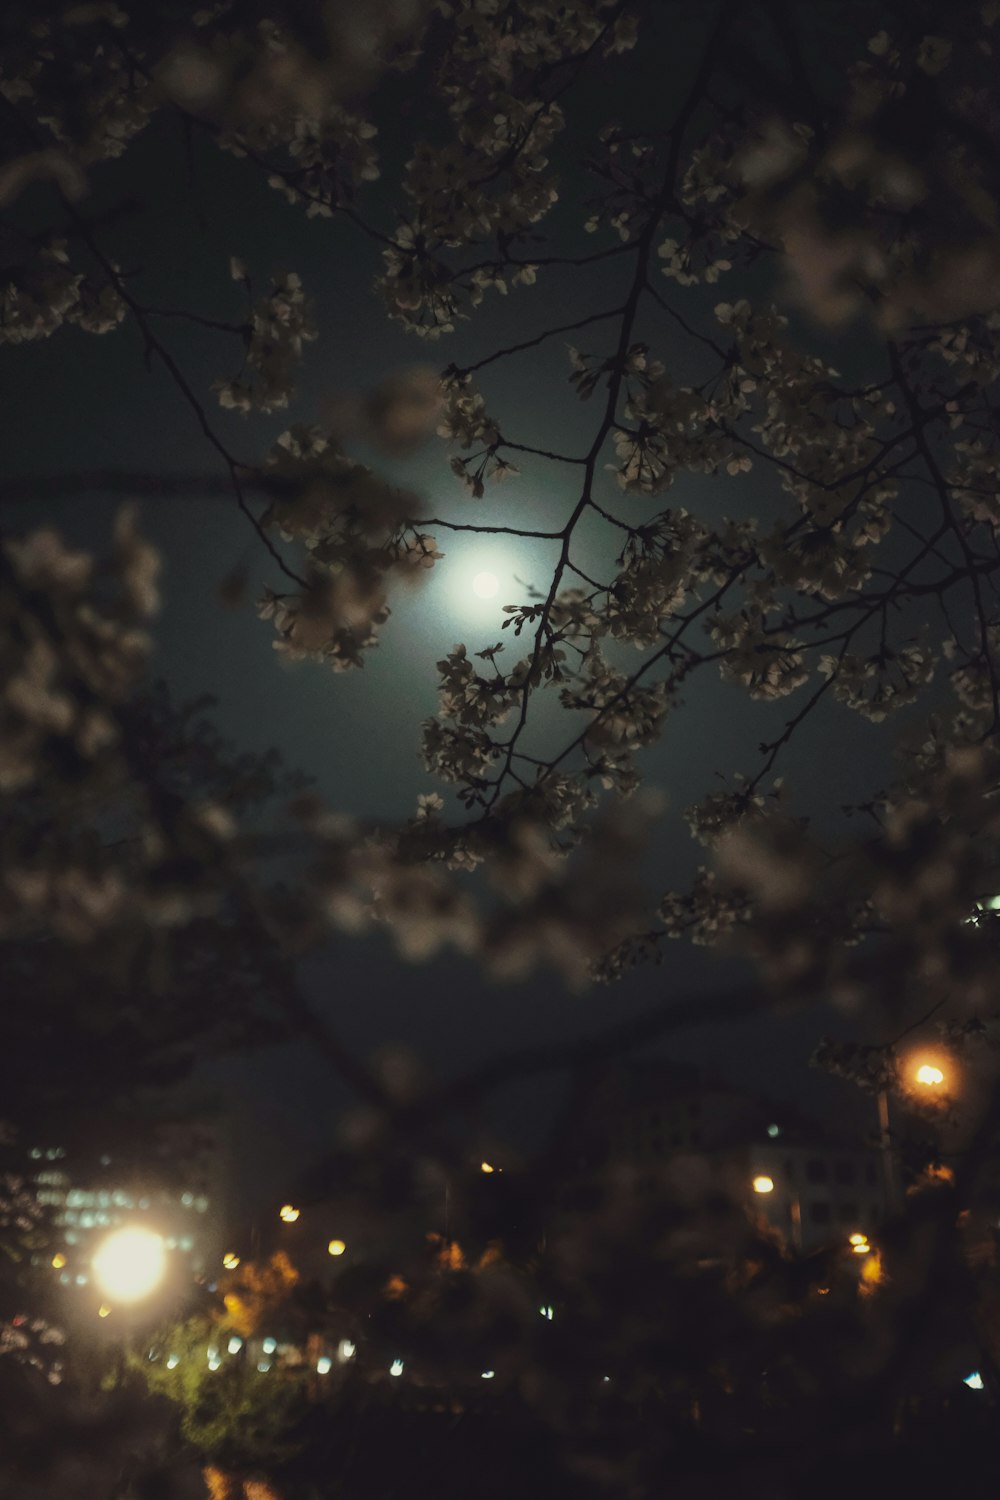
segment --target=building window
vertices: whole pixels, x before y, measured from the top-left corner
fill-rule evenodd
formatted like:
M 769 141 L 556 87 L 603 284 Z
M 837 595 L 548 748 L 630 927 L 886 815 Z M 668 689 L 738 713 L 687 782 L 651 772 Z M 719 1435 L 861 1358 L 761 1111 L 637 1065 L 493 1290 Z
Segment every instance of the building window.
M 856 1181 L 856 1172 L 854 1164 L 850 1161 L 840 1160 L 835 1163 L 835 1178 L 838 1183 L 848 1184 Z
M 811 1183 L 825 1183 L 828 1179 L 828 1166 L 823 1160 L 813 1158 L 806 1161 L 806 1172 L 807 1180 Z
M 816 1225 L 827 1225 L 830 1221 L 830 1204 L 823 1200 L 818 1200 L 809 1205 L 809 1214 L 810 1222 Z
M 858 1220 L 858 1207 L 856 1203 L 850 1202 L 844 1202 L 839 1206 L 838 1213 L 839 1221 L 843 1224 L 851 1223 L 856 1225 Z

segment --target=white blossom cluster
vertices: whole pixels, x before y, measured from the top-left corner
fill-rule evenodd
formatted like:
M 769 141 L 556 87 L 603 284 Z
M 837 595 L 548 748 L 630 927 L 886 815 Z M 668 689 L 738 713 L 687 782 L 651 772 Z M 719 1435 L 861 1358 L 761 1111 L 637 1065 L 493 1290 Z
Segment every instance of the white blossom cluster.
M 318 331 L 313 320 L 312 307 L 304 293 L 300 276 L 293 272 L 283 272 L 273 277 L 271 293 L 254 304 L 246 334 L 245 372 L 229 380 L 213 382 L 220 405 L 247 415 L 252 410 L 267 413 L 287 407 L 294 392 L 294 383 L 304 344 L 317 339 Z M 233 280 L 247 280 L 246 267 L 235 257 L 231 264 Z
M 116 528 L 116 556 L 107 567 L 118 593 L 104 600 L 95 592 L 96 570 L 89 555 L 69 550 L 54 531 L 42 530 L 4 544 L 0 575 L 0 605 L 5 623 L 3 638 L 3 695 L 0 701 L 0 787 L 9 792 L 33 785 L 51 758 L 69 754 L 85 763 L 97 759 L 117 738 L 114 709 L 134 687 L 145 664 L 150 641 L 140 624 L 157 608 L 158 555 L 138 534 L 132 512 L 122 511 Z M 44 599 L 44 611 L 25 608 L 25 598 Z
M 117 288 L 109 281 L 98 283 L 71 267 L 66 240 L 53 238 L 33 248 L 24 264 L 6 273 L 9 278 L 0 289 L 0 343 L 17 344 L 50 336 L 65 324 L 73 324 L 90 333 L 103 334 L 115 329 L 125 318 L 126 306 Z
M 280 435 L 267 460 L 267 474 L 288 491 L 273 500 L 263 521 L 285 540 L 303 545 L 308 562 L 307 577 L 299 591 L 278 593 L 268 588 L 258 606 L 259 617 L 273 621 L 279 637 L 274 648 L 290 660 L 318 659 L 339 672 L 362 666 L 364 654 L 378 644 L 378 630 L 390 616 L 387 593 L 391 582 L 418 581 L 441 558 L 433 536 L 406 525 L 413 499 L 349 457 L 320 429 L 299 424 Z

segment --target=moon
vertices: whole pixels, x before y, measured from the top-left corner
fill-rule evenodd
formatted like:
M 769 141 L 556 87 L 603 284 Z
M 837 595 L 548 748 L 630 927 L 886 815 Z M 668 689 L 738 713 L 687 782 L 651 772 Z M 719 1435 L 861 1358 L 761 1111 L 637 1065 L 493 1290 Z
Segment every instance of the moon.
M 473 576 L 472 585 L 473 592 L 481 599 L 487 600 L 495 597 L 499 590 L 499 580 L 494 572 L 482 571 Z

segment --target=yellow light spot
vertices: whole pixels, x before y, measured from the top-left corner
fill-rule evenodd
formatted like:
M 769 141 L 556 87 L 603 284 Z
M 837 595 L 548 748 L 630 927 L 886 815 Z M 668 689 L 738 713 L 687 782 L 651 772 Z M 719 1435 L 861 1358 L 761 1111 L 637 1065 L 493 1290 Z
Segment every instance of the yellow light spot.
M 764 1173 L 755 1177 L 752 1184 L 754 1192 L 758 1194 L 766 1194 L 771 1193 L 774 1189 L 775 1184 L 772 1178 Z
M 52 1267 L 56 1269 L 61 1269 L 65 1267 L 67 1263 L 66 1256 L 60 1252 L 53 1255 L 51 1263 Z
M 398 1300 L 404 1296 L 408 1290 L 407 1282 L 399 1274 L 394 1274 L 388 1279 L 382 1291 L 388 1300 Z
M 853 1246 L 865 1243 L 867 1242 L 867 1235 L 860 1233 L 854 1233 L 849 1236 L 849 1243 Z
M 105 1318 L 110 1315 L 111 1309 L 107 1304 L 101 1304 L 98 1310 L 98 1316 L 101 1318 Z
M 936 1065 L 924 1063 L 918 1067 L 915 1074 L 916 1081 L 925 1086 L 936 1087 L 944 1083 L 944 1072 Z
M 870 1245 L 867 1241 L 863 1240 L 852 1245 L 853 1253 L 860 1255 L 868 1255 L 872 1249 Z
M 861 1290 L 863 1294 L 869 1295 L 885 1281 L 881 1258 L 877 1251 L 869 1255 L 861 1269 Z
M 334 1238 L 328 1244 L 328 1254 L 334 1257 L 338 1257 L 344 1254 L 346 1250 L 346 1244 L 342 1239 Z
M 300 1210 L 287 1202 L 279 1210 L 279 1216 L 282 1221 L 286 1223 L 294 1223 L 300 1218 Z
M 233 1252 L 227 1252 L 223 1257 L 223 1265 L 226 1270 L 235 1270 L 240 1264 L 240 1257 Z
M 496 1169 L 488 1162 L 484 1160 L 481 1163 L 480 1169 L 483 1174 L 492 1174 Z

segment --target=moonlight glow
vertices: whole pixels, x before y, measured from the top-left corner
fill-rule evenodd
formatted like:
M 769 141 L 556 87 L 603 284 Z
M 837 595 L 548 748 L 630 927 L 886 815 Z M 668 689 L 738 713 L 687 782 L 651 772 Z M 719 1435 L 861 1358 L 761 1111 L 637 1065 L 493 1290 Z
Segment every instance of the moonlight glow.
M 150 1294 L 160 1284 L 166 1269 L 166 1254 L 162 1238 L 152 1231 L 138 1226 L 130 1226 L 114 1231 L 106 1237 L 93 1258 L 92 1267 L 95 1278 L 102 1291 L 115 1301 L 126 1303 L 138 1301 Z
M 472 587 L 475 594 L 480 598 L 486 600 L 494 598 L 499 590 L 499 581 L 495 573 L 488 571 L 481 571 L 475 575 L 472 581 Z

